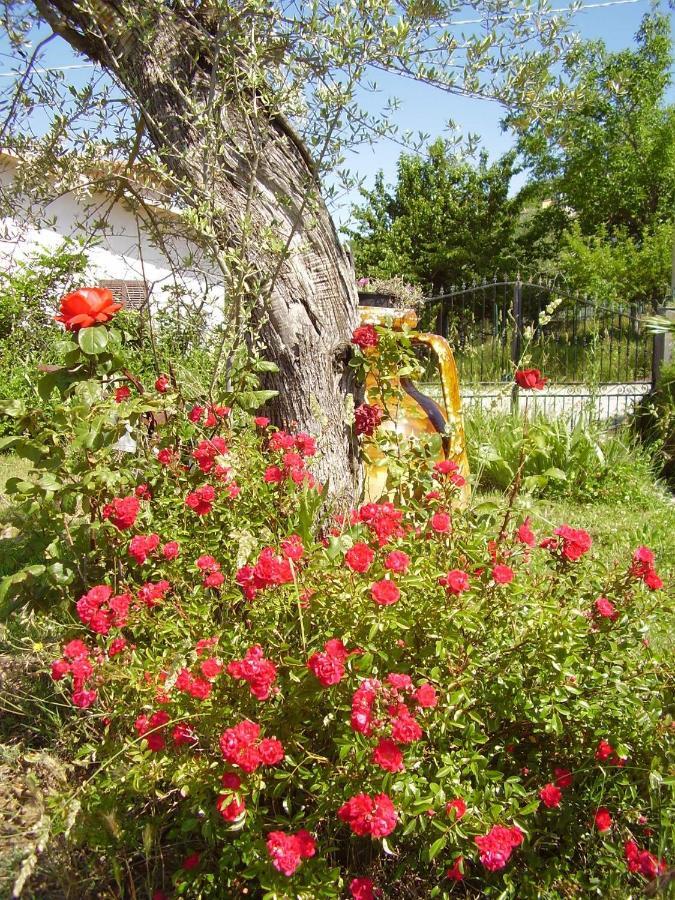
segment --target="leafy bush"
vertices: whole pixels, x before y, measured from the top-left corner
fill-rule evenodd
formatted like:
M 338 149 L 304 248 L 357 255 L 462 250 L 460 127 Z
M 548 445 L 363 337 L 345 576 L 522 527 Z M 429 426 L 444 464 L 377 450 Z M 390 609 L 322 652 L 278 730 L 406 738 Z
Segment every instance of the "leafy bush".
M 605 305 L 639 302 L 661 303 L 668 294 L 670 279 L 673 222 L 666 221 L 645 228 L 639 241 L 624 228 L 617 228 L 610 234 L 605 226 L 600 226 L 594 234 L 584 235 L 578 223 L 573 223 L 563 234 L 562 249 L 556 262 L 558 272 L 563 277 L 568 288 L 596 298 Z
M 65 240 L 59 249 L 48 252 L 40 252 L 11 270 L 0 272 L 0 402 L 11 400 L 35 400 L 34 387 L 34 373 L 38 363 L 52 364 L 62 361 L 57 344 L 62 338 L 61 330 L 53 326 L 50 314 L 61 294 L 69 288 L 73 279 L 83 272 L 87 264 L 86 255 L 73 243 Z M 10 420 L 0 420 L 0 435 L 6 433 L 11 424 Z
M 675 362 L 662 368 L 656 388 L 646 396 L 637 408 L 632 424 L 632 428 L 646 446 L 654 453 L 663 478 L 675 488 Z
M 508 508 L 497 520 L 458 510 L 456 470 L 411 447 L 392 502 L 368 503 L 345 516 L 332 511 L 310 471 L 318 447 L 310 435 L 284 433 L 239 408 L 189 400 L 170 382 L 118 400 L 96 373 L 114 366 L 114 328 L 78 332 L 88 375 L 82 379 L 80 349 L 56 385 L 64 394 L 53 417 L 11 409 L 34 437 L 11 441 L 35 465 L 34 475 L 9 482 L 19 520 L 45 536 L 44 561 L 4 579 L 0 592 L 43 665 L 34 691 L 44 699 L 50 662 L 59 741 L 81 775 L 52 809 L 52 829 L 87 851 L 90 896 L 105 888 L 157 897 L 371 897 L 369 879 L 388 897 L 492 897 L 629 896 L 661 870 L 668 837 L 673 732 L 666 664 L 651 651 L 647 634 L 660 611 L 659 577 L 647 548 L 618 561 L 594 556 L 590 534 L 564 525 L 538 536 Z M 121 453 L 117 442 L 129 423 L 137 451 Z M 371 336 L 360 335 L 366 367 Z
M 538 497 L 564 497 L 583 502 L 642 499 L 646 485 L 651 483 L 653 464 L 651 456 L 639 447 L 628 431 L 608 430 L 599 423 L 580 418 L 575 424 L 562 417 L 550 419 L 538 415 L 528 422 L 521 415 L 506 413 L 489 413 L 473 406 L 466 414 L 465 425 L 471 467 L 480 485 L 487 490 L 507 490 L 522 463 L 522 488 Z

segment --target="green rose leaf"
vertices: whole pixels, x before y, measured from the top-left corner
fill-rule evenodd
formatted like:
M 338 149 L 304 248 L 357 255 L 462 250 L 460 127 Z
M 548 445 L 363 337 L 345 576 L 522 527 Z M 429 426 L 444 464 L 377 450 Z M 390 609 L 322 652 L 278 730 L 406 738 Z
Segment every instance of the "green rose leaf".
M 106 349 L 108 342 L 108 334 L 107 329 L 101 326 L 93 326 L 95 327 L 83 328 L 78 333 L 78 343 L 82 351 L 88 355 L 97 355 Z

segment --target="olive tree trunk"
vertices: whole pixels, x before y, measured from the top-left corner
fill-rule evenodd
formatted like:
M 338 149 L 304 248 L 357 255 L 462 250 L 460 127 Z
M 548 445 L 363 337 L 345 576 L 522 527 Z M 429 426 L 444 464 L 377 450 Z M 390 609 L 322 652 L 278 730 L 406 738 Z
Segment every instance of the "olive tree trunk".
M 266 386 L 279 392 L 269 405 L 270 416 L 280 427 L 295 427 L 318 434 L 321 457 L 318 474 L 335 492 L 351 494 L 357 469 L 351 430 L 345 419 L 345 402 L 349 390 L 348 343 L 357 318 L 357 297 L 353 271 L 320 195 L 310 156 L 284 118 L 257 114 L 253 121 L 248 104 L 254 100 L 228 88 L 220 93 L 221 102 L 214 107 L 214 57 L 219 40 L 209 41 L 209 23 L 198 21 L 198 6 L 189 14 L 181 7 L 138 0 L 131 7 L 121 0 L 34 0 L 41 15 L 72 47 L 105 67 L 124 90 L 164 164 L 184 188 L 183 196 L 192 194 L 227 260 L 241 255 L 243 271 L 263 273 L 263 284 L 271 287 L 263 302 L 250 296 L 242 303 L 257 304 L 253 315 L 269 359 L 280 367 Z M 129 24 L 128 10 L 146 15 L 143 27 Z

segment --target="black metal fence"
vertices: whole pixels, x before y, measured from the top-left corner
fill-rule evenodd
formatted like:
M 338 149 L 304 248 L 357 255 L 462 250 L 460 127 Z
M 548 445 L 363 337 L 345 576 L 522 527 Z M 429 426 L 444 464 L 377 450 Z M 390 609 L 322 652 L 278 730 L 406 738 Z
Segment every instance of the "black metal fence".
M 459 288 L 428 299 L 423 317 L 425 325 L 448 339 L 453 348 L 464 383 L 484 383 L 511 379 L 514 367 L 525 353 L 532 367 L 540 368 L 556 380 L 570 383 L 651 381 L 653 376 L 654 338 L 643 326 L 641 317 L 656 311 L 652 305 L 635 303 L 627 307 L 604 305 L 594 300 L 564 293 L 554 287 L 517 280 L 494 282 Z
M 529 367 L 538 368 L 549 378 L 550 388 L 536 400 L 538 410 L 555 412 L 576 406 L 592 393 L 602 398 L 597 412 L 607 418 L 622 416 L 655 382 L 661 356 L 660 339 L 645 328 L 641 317 L 660 311 L 651 304 L 611 305 L 567 293 L 547 284 L 538 284 L 515 279 L 460 287 L 428 299 L 422 314 L 422 326 L 446 337 L 453 348 L 464 393 L 468 400 L 494 395 L 497 383 L 512 383 L 514 368 L 524 359 Z M 533 403 L 529 397 L 520 402 Z

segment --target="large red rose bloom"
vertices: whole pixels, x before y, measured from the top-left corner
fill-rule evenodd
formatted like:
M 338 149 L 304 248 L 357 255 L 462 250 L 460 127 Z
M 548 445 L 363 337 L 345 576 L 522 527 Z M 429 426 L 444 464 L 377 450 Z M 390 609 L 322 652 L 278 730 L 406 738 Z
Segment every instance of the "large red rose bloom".
M 82 288 L 63 297 L 60 304 L 60 315 L 55 317 L 56 320 L 62 322 L 68 331 L 74 331 L 109 321 L 119 309 L 123 307 L 122 303 L 115 302 L 112 292 L 104 288 L 94 287 L 92 288 Z

